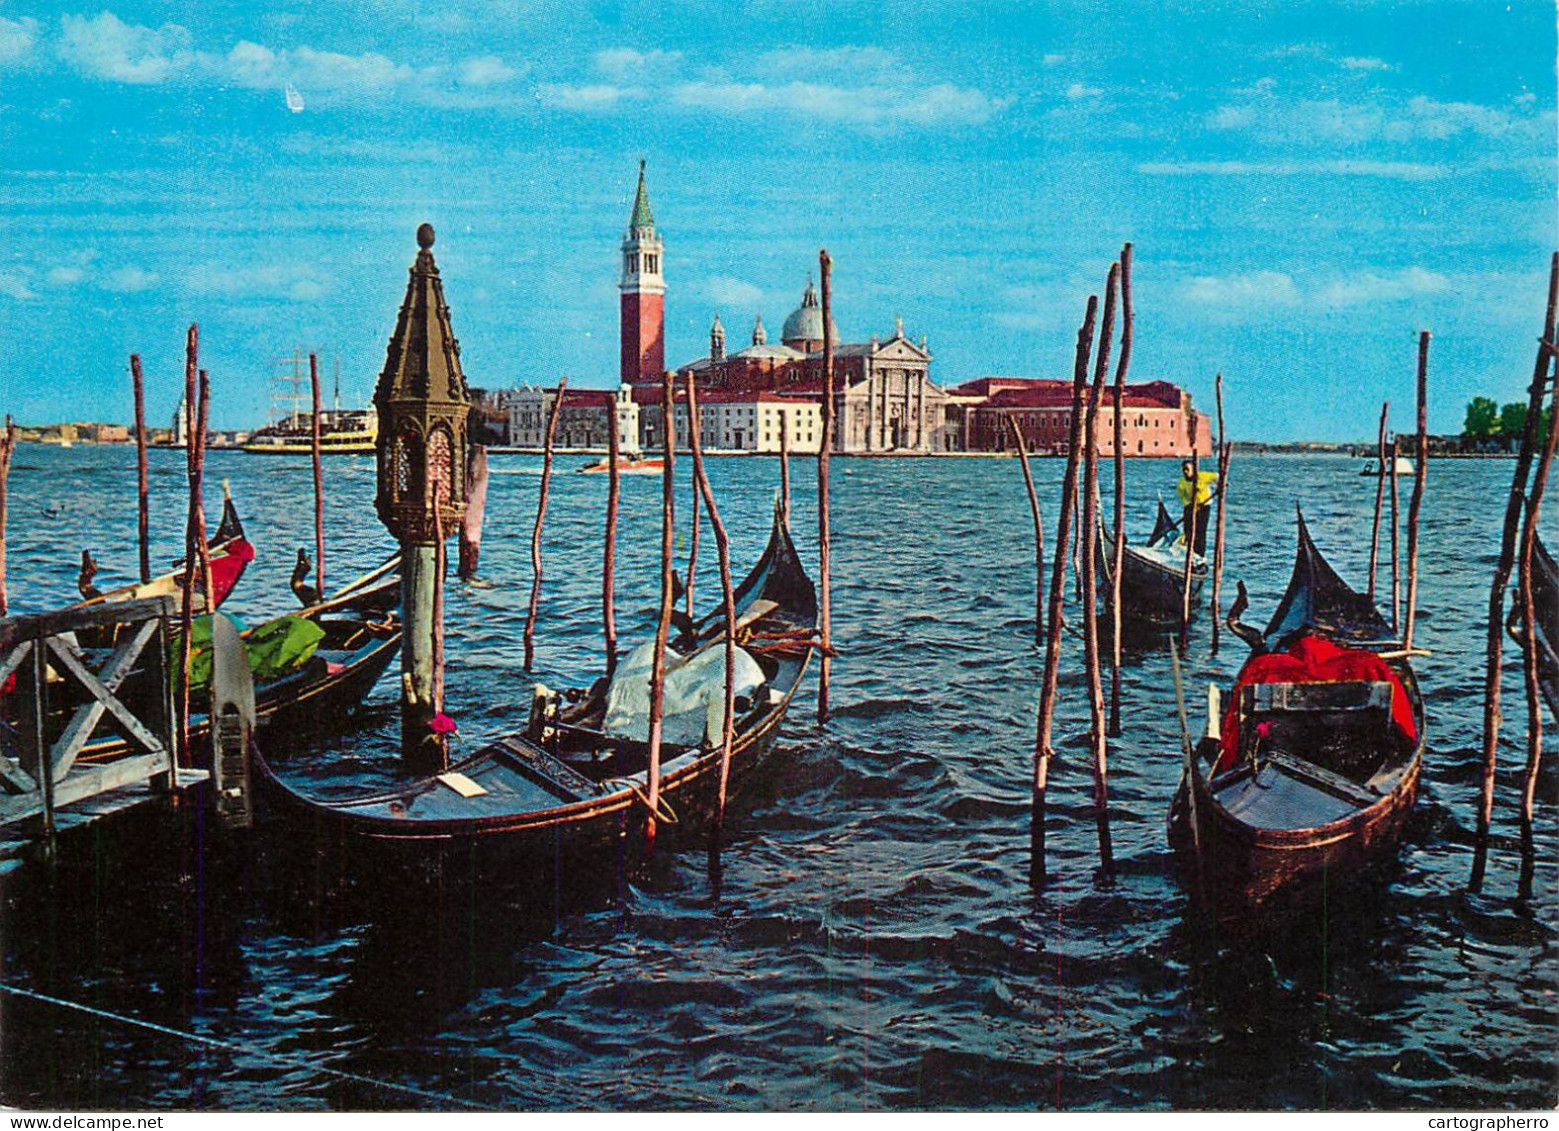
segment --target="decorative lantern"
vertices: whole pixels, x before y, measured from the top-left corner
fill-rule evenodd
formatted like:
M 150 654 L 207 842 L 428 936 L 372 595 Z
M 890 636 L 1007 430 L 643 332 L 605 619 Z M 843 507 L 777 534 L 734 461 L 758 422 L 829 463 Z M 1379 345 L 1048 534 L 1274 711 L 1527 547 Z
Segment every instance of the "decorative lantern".
M 431 251 L 436 233 L 426 222 L 416 230 L 420 251 L 409 273 L 409 283 L 373 399 L 378 415 L 378 483 L 375 505 L 381 521 L 403 545 L 432 545 L 457 531 L 466 506 L 464 469 L 466 461 L 468 417 L 471 401 L 460 364 L 459 343 L 452 330 L 439 272 Z

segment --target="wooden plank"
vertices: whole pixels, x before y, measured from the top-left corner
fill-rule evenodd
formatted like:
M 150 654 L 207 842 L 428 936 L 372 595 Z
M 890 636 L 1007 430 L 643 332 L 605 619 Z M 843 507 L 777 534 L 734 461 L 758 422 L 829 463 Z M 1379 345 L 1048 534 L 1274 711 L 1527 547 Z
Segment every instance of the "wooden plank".
M 1365 808 L 1379 801 L 1382 795 L 1369 788 L 1315 764 L 1280 751 L 1269 751 L 1262 754 L 1259 761 L 1281 767 L 1291 773 L 1335 794 L 1352 803 Z
M 106 709 L 102 701 L 95 699 L 80 706 L 50 752 L 55 780 L 63 778 L 96 728 Z M 117 691 L 139 657 L 147 642 L 158 629 L 160 621 L 154 618 L 146 621 L 122 643 L 98 676 L 105 691 L 111 694 Z M 56 641 L 50 640 L 50 648 L 57 648 Z
M 11 651 L 0 659 L 0 684 L 4 683 L 14 672 L 18 670 L 29 654 L 33 646 L 33 642 L 29 640 L 20 643 Z
M 1268 712 L 1333 712 L 1379 710 L 1390 710 L 1392 687 L 1385 681 L 1319 681 L 1292 683 L 1275 682 L 1246 685 L 1248 710 Z
M 85 689 L 102 703 L 105 708 L 146 751 L 160 754 L 165 752 L 165 747 L 117 698 L 98 681 L 97 677 L 54 640 L 50 639 L 48 643 L 49 649 L 70 673 Z
M 117 602 L 0 619 L 0 649 L 8 648 L 21 641 L 106 626 L 135 623 L 151 618 L 170 616 L 176 611 L 176 601 L 171 597 L 156 597 L 132 601 Z
M 0 757 L 0 786 L 9 792 L 19 794 L 31 792 L 39 788 L 37 781 L 25 770 L 17 760 L 7 757 Z
M 53 805 L 55 809 L 127 786 L 146 782 L 149 778 L 168 769 L 166 755 L 158 753 L 141 755 L 96 765 L 77 766 L 66 779 L 53 783 Z M 8 824 L 45 812 L 41 793 L 36 792 L 22 797 L 0 796 L 0 824 Z

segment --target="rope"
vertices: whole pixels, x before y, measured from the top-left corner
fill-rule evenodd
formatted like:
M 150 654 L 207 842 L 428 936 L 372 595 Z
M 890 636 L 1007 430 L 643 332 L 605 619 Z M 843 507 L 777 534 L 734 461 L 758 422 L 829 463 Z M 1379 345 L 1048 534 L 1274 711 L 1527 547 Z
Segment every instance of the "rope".
M 376 1087 L 446 1104 L 452 1104 L 475 1110 L 493 1110 L 482 1105 L 448 1094 L 435 1092 L 310 1063 L 303 1058 L 269 1051 L 255 1046 L 226 1041 L 176 1029 L 122 1014 L 59 998 L 0 982 L 0 992 L 33 1000 L 187 1041 L 233 1052 L 257 1056 L 309 1072 Z
M 623 786 L 630 792 L 649 810 L 660 820 L 669 825 L 679 824 L 679 818 L 669 801 L 663 792 L 659 798 L 659 810 L 652 809 L 648 796 L 636 783 L 627 779 L 617 779 L 607 784 Z

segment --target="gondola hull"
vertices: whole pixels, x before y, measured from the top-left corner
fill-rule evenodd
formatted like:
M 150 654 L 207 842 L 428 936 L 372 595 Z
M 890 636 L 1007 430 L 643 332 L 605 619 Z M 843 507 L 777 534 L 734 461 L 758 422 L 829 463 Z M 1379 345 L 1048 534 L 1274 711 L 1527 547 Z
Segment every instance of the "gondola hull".
M 1184 608 L 1185 575 L 1183 561 L 1178 570 L 1128 544 L 1122 552 L 1121 607 L 1123 620 L 1145 627 L 1174 629 L 1180 626 Z M 1114 541 L 1109 531 L 1101 528 L 1101 548 L 1099 571 L 1101 589 L 1107 600 L 1113 591 L 1111 570 L 1113 563 Z M 1194 560 L 1190 581 L 1190 604 L 1194 615 L 1207 573 L 1206 562 L 1199 558 Z

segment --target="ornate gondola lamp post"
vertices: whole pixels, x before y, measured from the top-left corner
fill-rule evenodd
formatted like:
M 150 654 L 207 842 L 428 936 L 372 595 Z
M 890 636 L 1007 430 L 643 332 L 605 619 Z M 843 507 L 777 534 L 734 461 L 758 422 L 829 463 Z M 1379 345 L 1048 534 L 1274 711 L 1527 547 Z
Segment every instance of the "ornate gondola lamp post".
M 442 711 L 441 593 L 442 543 L 459 530 L 466 506 L 467 425 L 471 402 L 432 249 L 435 233 L 426 222 L 417 229 L 418 252 L 373 400 L 378 414 L 376 510 L 381 521 L 402 546 L 402 753 L 405 758 L 425 762 L 442 760 L 445 728 L 436 724 Z

